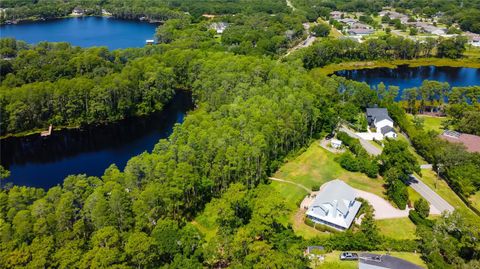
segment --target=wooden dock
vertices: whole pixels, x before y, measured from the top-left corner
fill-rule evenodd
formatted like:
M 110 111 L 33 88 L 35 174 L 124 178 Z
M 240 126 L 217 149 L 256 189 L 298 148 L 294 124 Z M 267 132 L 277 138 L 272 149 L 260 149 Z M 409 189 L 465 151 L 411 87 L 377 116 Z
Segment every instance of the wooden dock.
M 53 127 L 54 126 L 50 125 L 47 131 L 42 131 L 40 135 L 43 137 L 50 136 L 52 132 Z

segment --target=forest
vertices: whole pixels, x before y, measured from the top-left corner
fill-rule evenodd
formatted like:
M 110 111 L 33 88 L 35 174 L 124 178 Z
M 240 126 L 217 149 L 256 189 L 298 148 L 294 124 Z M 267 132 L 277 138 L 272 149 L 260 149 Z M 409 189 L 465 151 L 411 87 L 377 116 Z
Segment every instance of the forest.
M 9 173 L 0 165 L 0 268 L 308 268 L 309 263 L 302 253 L 308 245 L 322 245 L 328 250 L 369 250 L 418 252 L 430 268 L 476 268 L 480 265 L 479 222 L 458 212 L 431 220 L 424 201 L 417 200 L 409 218 L 416 224 L 418 240 L 398 240 L 381 235 L 374 220 L 371 206 L 363 200 L 362 210 L 363 222 L 344 232 L 307 240 L 295 234 L 291 226 L 285 223 L 288 212 L 286 203 L 270 184 L 269 177 L 286 161 L 317 139 L 333 132 L 340 120 L 356 122 L 355 116 L 374 104 L 385 106 L 421 156 L 437 168 L 441 164 L 441 175 L 457 193 L 466 197 L 480 189 L 480 165 L 478 153 L 467 153 L 464 148 L 447 143 L 407 119 L 405 110 L 414 113 L 436 106 L 444 106 L 456 129 L 465 130 L 470 124 L 454 120 L 460 115 L 479 120 L 473 104 L 479 88 L 455 88 L 428 81 L 410 92 L 401 103 L 394 102 L 399 87 L 376 87 L 334 76 L 312 76 L 308 69 L 345 60 L 408 59 L 427 56 L 460 57 L 465 47 L 464 39 L 452 39 L 420 45 L 406 39 L 390 37 L 358 44 L 349 41 L 324 39 L 284 62 L 277 58 L 304 35 L 301 16 L 289 13 L 285 1 L 209 1 L 98 0 L 75 1 L 20 1 L 4 0 L 0 5 L 8 8 L 7 18 L 20 19 L 38 16 L 46 18 L 65 16 L 76 6 L 87 8 L 87 14 L 98 14 L 104 8 L 121 18 L 138 18 L 146 15 L 149 19 L 168 20 L 156 30 L 160 45 L 112 51 L 105 48 L 79 48 L 66 43 L 40 43 L 32 46 L 13 39 L 0 39 L 0 106 L 2 135 L 42 128 L 48 124 L 63 125 L 96 124 L 160 111 L 178 89 L 191 91 L 196 109 L 188 114 L 183 123 L 175 126 L 171 136 L 158 142 L 152 150 L 131 158 L 123 170 L 113 164 L 100 176 L 70 175 L 59 185 L 47 190 L 2 183 Z M 418 163 L 404 142 L 387 141 L 384 153 L 377 158 L 369 157 L 355 140 L 349 140 L 347 153 L 337 160 L 343 167 L 365 173 L 373 180 L 384 180 L 386 195 L 400 208 L 404 208 L 409 200 L 404 178 L 410 173 L 419 171 Z M 219 43 L 213 29 L 199 17 L 205 12 L 217 14 L 241 14 L 224 18 L 234 26 L 226 29 Z M 197 225 L 200 220 L 210 225 L 208 232 Z M 451 105 L 443 104 L 439 95 L 449 98 Z M 338 0 L 324 4 L 335 10 Z

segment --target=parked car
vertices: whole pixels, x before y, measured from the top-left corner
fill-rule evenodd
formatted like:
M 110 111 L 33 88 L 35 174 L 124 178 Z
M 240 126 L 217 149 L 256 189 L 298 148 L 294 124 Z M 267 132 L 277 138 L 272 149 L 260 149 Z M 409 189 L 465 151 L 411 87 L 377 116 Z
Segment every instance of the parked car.
M 340 260 L 358 260 L 358 254 L 356 253 L 344 252 L 340 254 Z

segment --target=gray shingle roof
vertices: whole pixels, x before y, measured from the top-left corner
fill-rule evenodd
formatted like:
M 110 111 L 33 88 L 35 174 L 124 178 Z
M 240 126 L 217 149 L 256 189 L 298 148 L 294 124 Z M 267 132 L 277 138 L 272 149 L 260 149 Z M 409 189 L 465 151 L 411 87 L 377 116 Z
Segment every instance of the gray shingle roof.
M 385 135 L 387 133 L 391 132 L 395 132 L 394 128 L 393 128 L 390 126 L 385 126 L 380 129 L 382 134 Z
M 367 118 L 370 117 L 378 122 L 382 120 L 387 119 L 393 122 L 393 120 L 389 117 L 388 112 L 386 108 L 366 108 Z

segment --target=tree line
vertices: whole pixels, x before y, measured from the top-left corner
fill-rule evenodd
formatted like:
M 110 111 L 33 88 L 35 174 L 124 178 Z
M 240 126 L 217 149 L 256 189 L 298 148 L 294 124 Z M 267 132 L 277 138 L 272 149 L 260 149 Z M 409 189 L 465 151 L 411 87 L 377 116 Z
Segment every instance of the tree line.
M 433 39 L 428 39 L 424 42 L 414 41 L 410 39 L 397 36 L 388 35 L 374 39 L 369 39 L 362 43 L 357 42 L 349 39 L 324 39 L 303 50 L 300 51 L 296 57 L 302 59 L 304 67 L 308 69 L 320 67 L 333 63 L 338 63 L 344 61 L 359 61 L 397 59 L 411 59 L 434 56 L 438 57 L 455 58 L 462 57 L 467 42 L 465 38 L 461 37 L 442 39 L 437 40 Z M 436 50 L 436 54 L 432 53 Z

